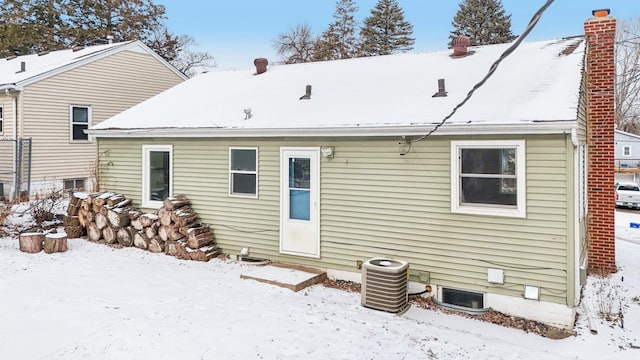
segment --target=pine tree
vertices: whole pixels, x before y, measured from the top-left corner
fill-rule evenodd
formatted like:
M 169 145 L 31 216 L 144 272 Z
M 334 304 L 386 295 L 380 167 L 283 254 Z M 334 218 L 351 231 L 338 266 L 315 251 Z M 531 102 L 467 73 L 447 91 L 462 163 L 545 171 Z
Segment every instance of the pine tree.
M 364 25 L 361 29 L 361 44 L 359 50 L 360 55 L 364 56 L 381 55 L 386 55 L 398 52 L 403 52 L 411 50 L 414 43 L 415 39 L 410 37 L 413 32 L 413 26 L 404 19 L 404 13 L 396 0 L 379 0 L 375 6 L 371 11 L 371 15 L 364 20 Z
M 315 45 L 313 61 L 341 59 L 352 58 L 356 56 L 357 50 L 356 23 L 354 19 L 354 15 L 358 9 L 353 0 L 340 0 L 336 2 L 336 9 L 333 17 L 335 21 L 329 25 L 328 29 L 323 33 L 318 41 Z
M 514 40 L 515 38 L 511 31 L 511 15 L 506 15 L 500 0 L 464 0 L 459 6 L 459 8 L 452 22 L 453 30 L 450 35 L 450 39 L 460 36 L 465 36 L 469 37 L 472 45 L 482 45 L 504 43 Z

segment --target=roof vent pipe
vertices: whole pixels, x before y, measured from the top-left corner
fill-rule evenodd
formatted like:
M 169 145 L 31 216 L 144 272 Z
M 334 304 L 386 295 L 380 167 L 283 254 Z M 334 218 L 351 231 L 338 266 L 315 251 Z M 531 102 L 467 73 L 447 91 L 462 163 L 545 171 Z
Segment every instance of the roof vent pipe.
M 306 85 L 306 90 L 305 95 L 302 96 L 298 99 L 303 100 L 303 99 L 306 100 L 311 98 L 312 85 Z
M 20 70 L 17 72 L 15 73 L 21 73 L 26 71 L 26 63 L 25 61 L 21 61 L 20 66 Z
M 113 42 L 114 36 L 110 35 L 106 36 L 106 37 L 108 44 L 112 44 Z
M 263 73 L 267 71 L 268 60 L 265 58 L 257 58 L 254 60 L 254 64 L 256 68 L 256 75 L 262 74 Z
M 447 96 L 447 92 L 445 88 L 445 79 L 438 79 L 438 92 L 431 96 L 434 97 L 445 97 Z

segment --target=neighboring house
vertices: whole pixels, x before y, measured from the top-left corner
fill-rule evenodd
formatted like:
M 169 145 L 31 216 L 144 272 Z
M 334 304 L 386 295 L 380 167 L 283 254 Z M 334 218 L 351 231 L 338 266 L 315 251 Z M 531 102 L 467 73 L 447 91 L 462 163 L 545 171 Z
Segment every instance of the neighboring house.
M 5 197 L 15 189 L 16 173 L 26 181 L 28 177 L 27 160 L 22 163 L 16 161 L 16 139 L 32 138 L 31 189 L 35 192 L 63 189 L 83 188 L 86 179 L 91 177 L 93 163 L 96 159 L 95 141 L 84 132 L 87 128 L 119 113 L 185 80 L 185 76 L 139 41 L 133 41 L 69 49 L 0 59 L 0 140 L 0 177 Z M 24 158 L 29 154 L 25 143 Z
M 615 139 L 615 165 L 616 171 L 615 178 L 616 182 L 633 182 L 638 183 L 640 180 L 640 135 L 633 134 L 625 132 L 616 129 L 614 137 Z
M 204 73 L 89 129 L 90 134 L 98 138 L 98 151 L 109 151 L 109 169 L 100 186 L 124 194 L 144 209 L 157 209 L 166 195 L 186 194 L 202 221 L 211 225 L 218 245 L 227 253 L 236 254 L 245 246 L 253 256 L 326 269 L 332 278 L 360 281 L 358 263 L 379 255 L 410 262 L 410 280 L 431 286 L 436 300 L 469 308 L 488 308 L 569 328 L 573 323 L 586 267 L 615 270 L 613 244 L 613 97 L 598 98 L 598 108 L 592 105 L 596 94 L 613 94 L 613 43 L 616 22 L 605 12 L 585 23 L 586 36 L 522 44 L 475 94 L 432 135 L 423 137 L 444 120 L 510 45 L 480 46 L 461 56 L 452 57 L 450 52 L 393 55 L 272 67 L 263 74 L 265 59 L 256 59 L 257 70 Z M 611 160 L 595 162 L 592 156 Z

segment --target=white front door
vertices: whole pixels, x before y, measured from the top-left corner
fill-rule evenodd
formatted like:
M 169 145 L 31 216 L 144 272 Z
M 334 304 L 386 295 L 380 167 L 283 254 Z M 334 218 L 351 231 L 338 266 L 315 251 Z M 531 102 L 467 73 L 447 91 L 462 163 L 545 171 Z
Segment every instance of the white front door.
M 320 258 L 319 215 L 319 183 L 320 177 L 319 148 L 281 148 L 281 194 L 280 253 Z

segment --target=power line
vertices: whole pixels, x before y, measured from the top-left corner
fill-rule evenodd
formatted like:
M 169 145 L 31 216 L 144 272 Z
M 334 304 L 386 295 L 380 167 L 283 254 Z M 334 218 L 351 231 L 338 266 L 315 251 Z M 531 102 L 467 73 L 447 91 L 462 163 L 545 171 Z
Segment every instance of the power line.
M 410 144 L 421 141 L 425 139 L 436 131 L 448 121 L 472 96 L 476 90 L 480 88 L 494 73 L 501 62 L 512 53 L 516 50 L 516 49 L 534 28 L 544 12 L 555 0 L 547 0 L 545 4 L 535 13 L 524 32 L 519 36 L 509 48 L 505 50 L 502 54 L 491 66 L 488 72 L 483 79 L 482 79 L 476 84 L 473 87 L 468 93 L 466 97 L 457 105 L 453 109 L 449 115 L 448 115 L 430 131 L 425 135 L 413 140 L 406 140 L 403 144 Z

